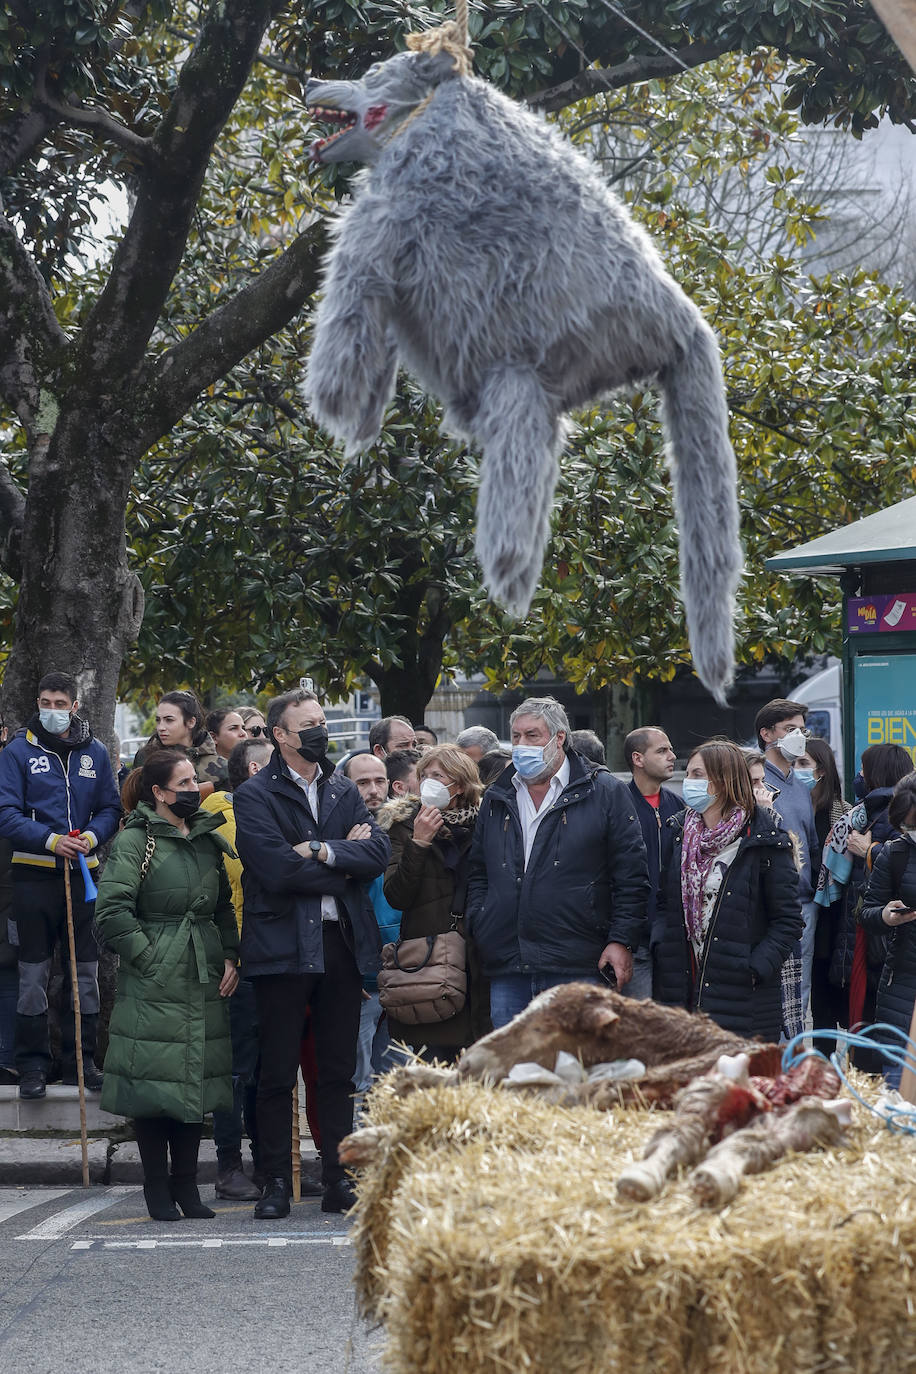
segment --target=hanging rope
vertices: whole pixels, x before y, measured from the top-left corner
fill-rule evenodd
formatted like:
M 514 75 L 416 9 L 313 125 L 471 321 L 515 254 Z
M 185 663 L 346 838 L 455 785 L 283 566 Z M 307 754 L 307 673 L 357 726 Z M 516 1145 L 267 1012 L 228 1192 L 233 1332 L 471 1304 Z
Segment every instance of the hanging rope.
M 409 34 L 406 39 L 407 46 L 411 51 L 436 55 L 444 52 L 453 58 L 456 71 L 461 75 L 470 75 L 472 68 L 473 55 L 468 36 L 468 0 L 456 0 L 456 21 L 447 21 L 437 28 Z M 428 106 L 435 94 L 431 91 L 390 135 L 387 142 L 391 141 L 405 130 Z

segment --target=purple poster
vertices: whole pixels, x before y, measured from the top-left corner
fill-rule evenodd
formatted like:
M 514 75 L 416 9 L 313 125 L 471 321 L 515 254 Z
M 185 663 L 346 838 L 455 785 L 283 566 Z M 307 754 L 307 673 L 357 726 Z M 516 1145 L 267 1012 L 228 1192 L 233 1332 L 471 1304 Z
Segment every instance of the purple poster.
M 848 600 L 848 628 L 850 633 L 867 633 L 909 631 L 916 631 L 916 593 L 911 592 L 852 599 Z

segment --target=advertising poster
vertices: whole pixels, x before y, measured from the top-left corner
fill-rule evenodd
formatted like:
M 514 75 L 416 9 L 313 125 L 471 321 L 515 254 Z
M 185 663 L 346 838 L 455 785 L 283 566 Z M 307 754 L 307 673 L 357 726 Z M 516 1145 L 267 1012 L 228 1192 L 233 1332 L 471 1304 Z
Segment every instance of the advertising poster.
M 863 750 L 871 744 L 897 744 L 906 749 L 916 765 L 916 654 L 903 653 L 890 655 L 864 655 L 855 657 L 855 763 L 858 771 Z
M 916 631 L 916 593 L 900 593 L 850 599 L 847 604 L 847 623 L 850 633 L 864 633 L 869 634 L 898 631 Z

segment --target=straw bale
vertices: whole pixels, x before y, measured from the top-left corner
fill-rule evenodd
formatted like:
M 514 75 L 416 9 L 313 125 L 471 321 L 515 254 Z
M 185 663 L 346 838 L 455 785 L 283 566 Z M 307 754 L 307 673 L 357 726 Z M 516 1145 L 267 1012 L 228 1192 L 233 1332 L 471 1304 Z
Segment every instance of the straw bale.
M 791 1157 L 746 1182 L 734 1202 L 718 1213 L 697 1208 L 680 1178 L 648 1206 L 625 1205 L 616 1200 L 615 1179 L 666 1117 L 661 1110 L 566 1108 L 472 1083 L 429 1089 L 399 1099 L 382 1083 L 368 1099 L 372 1123 L 390 1127 L 390 1144 L 360 1174 L 356 1215 L 357 1289 L 362 1310 L 387 1329 L 383 1366 L 394 1374 L 463 1374 L 476 1370 L 537 1374 L 885 1374 L 902 1374 L 916 1366 L 913 1265 L 916 1254 L 915 1144 L 913 1138 L 892 1134 L 874 1117 L 857 1106 L 847 1145 Z

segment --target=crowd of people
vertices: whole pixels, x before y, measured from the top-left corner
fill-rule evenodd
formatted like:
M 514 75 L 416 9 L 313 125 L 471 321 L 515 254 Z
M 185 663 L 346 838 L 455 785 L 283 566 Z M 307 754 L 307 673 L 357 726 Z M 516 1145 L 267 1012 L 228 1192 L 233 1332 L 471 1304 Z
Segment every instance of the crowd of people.
M 7 938 L 0 946 L 0 1069 L 26 1099 L 43 1097 L 52 1066 L 47 990 L 55 946 L 66 945 L 67 906 L 74 927 L 84 1083 L 108 1111 L 133 1119 L 152 1218 L 212 1217 L 196 1186 L 197 1156 L 205 1118 L 212 1113 L 220 1197 L 252 1200 L 259 1219 L 283 1218 L 291 1206 L 294 1085 L 302 1068 L 310 1126 L 321 1157 L 321 1178 L 309 1186 L 326 1212 L 348 1212 L 355 1199 L 337 1150 L 373 1077 L 410 1055 L 452 1061 L 479 1036 L 508 1022 L 547 988 L 575 981 L 610 984 L 621 993 L 705 1013 L 727 1030 L 772 1042 L 790 1038 L 812 1023 L 829 1031 L 877 1019 L 909 1031 L 916 989 L 916 776 L 909 753 L 895 745 L 866 748 L 854 808 L 843 801 L 833 753 L 806 730 L 806 706 L 779 698 L 757 712 L 755 750 L 718 737 L 689 750 L 681 796 L 670 786 L 677 752 L 661 727 L 637 727 L 624 741 L 629 784 L 610 773 L 597 735 L 571 730 L 565 711 L 553 697 L 528 698 L 510 716 L 511 749 L 483 726 L 471 726 L 451 743 L 397 715 L 373 723 L 366 748 L 332 761 L 325 713 L 315 693 L 300 689 L 276 697 L 263 714 L 248 706 L 205 713 L 192 691 L 167 692 L 157 705 L 155 730 L 118 791 L 107 753 L 80 715 L 75 680 L 56 671 L 40 679 L 34 718 L 0 751 L 0 842 Z M 98 940 L 119 957 L 103 1071 L 95 1062 L 99 1022 Z M 76 1081 L 74 1017 L 63 1008 L 60 1063 L 65 1083 Z M 110 842 L 94 902 L 85 881 Z M 253 1170 L 242 1156 L 247 1134 Z

